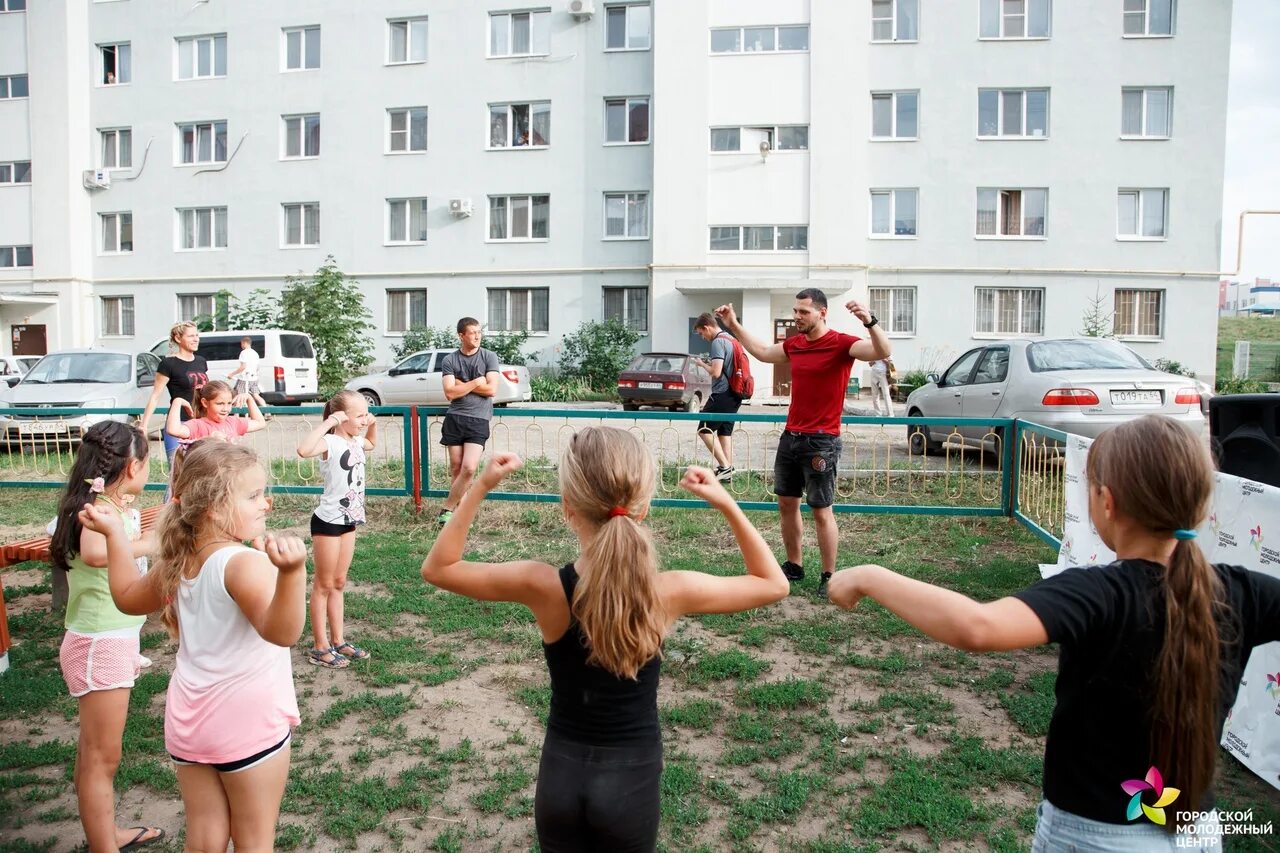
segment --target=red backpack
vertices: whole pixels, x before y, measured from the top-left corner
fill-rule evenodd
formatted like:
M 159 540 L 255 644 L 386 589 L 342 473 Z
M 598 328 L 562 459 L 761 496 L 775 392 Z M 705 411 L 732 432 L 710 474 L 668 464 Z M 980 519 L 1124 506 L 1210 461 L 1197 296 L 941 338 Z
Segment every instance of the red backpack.
M 732 364 L 728 374 L 728 384 L 730 392 L 742 399 L 748 399 L 753 395 L 755 384 L 751 371 L 748 357 L 741 343 L 731 335 L 721 331 L 722 336 L 729 337 L 733 350 Z

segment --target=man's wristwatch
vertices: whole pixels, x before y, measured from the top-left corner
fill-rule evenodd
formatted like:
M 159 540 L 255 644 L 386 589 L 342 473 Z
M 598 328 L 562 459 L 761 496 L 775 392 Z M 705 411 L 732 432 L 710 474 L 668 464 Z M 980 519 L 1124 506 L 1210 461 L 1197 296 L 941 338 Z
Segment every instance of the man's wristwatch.
M 877 325 L 879 321 L 875 314 L 871 314 L 869 322 L 863 324 L 865 328 L 871 328 Z

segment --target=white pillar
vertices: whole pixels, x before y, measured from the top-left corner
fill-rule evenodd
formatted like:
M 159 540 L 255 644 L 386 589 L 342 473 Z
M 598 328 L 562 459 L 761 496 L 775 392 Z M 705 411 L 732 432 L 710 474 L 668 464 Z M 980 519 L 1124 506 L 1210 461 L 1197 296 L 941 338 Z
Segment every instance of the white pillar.
M 769 290 L 754 289 L 741 291 L 739 318 L 742 325 L 751 335 L 768 344 L 774 342 L 774 320 L 771 307 L 771 294 Z M 755 399 L 772 396 L 773 378 L 773 365 L 752 358 L 751 367 L 756 386 Z

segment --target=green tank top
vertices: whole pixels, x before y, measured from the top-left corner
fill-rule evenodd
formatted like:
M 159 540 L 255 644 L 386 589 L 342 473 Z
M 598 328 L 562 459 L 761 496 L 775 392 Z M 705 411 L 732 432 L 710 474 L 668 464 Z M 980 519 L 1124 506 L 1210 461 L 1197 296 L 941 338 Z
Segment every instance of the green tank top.
M 107 570 L 88 566 L 78 554 L 67 562 L 71 568 L 68 572 L 68 600 L 65 619 L 65 628 L 79 633 L 90 634 L 132 627 L 142 627 L 147 617 L 127 615 L 117 609 L 111 596 Z M 136 509 L 120 510 L 126 531 L 132 541 L 141 536 L 140 516 Z M 139 565 L 145 573 L 145 558 L 139 558 Z

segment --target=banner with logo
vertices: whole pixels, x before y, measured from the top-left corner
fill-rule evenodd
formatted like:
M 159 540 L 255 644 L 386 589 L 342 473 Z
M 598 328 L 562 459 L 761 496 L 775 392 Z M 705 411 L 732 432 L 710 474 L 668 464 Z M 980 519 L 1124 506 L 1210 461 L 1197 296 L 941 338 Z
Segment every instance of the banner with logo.
M 1280 578 L 1280 489 L 1218 472 L 1209 516 L 1198 531 L 1197 540 L 1210 562 L 1237 565 Z M 1243 674 L 1237 699 L 1226 721 L 1221 745 L 1251 770 L 1280 789 L 1280 642 L 1255 648 Z M 1066 445 L 1065 518 L 1062 544 L 1057 563 L 1040 566 L 1044 578 L 1076 566 L 1105 565 L 1115 560 L 1115 554 L 1101 541 L 1089 518 L 1085 461 L 1091 439 L 1071 435 Z

